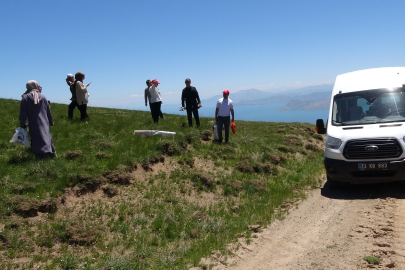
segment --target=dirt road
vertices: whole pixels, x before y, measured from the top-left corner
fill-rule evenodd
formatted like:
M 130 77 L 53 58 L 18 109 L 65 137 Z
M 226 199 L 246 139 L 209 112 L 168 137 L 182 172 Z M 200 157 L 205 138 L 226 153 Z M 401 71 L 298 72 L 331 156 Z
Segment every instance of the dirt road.
M 239 243 L 241 245 L 231 258 L 214 255 L 208 262 L 216 270 L 228 269 L 237 270 L 300 269 L 405 269 L 405 183 L 388 183 L 386 184 L 348 186 L 337 190 L 330 190 L 327 186 L 310 192 L 307 199 L 292 207 L 284 220 L 274 222 L 257 235 L 249 245 L 241 237 Z M 379 265 L 371 265 L 364 260 L 364 256 L 372 256 L 381 258 Z

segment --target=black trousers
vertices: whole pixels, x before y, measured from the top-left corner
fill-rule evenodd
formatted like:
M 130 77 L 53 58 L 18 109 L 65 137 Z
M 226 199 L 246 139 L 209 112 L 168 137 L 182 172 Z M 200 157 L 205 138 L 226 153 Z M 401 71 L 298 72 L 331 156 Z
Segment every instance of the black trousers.
M 159 117 L 163 119 L 164 117 L 162 112 L 160 109 L 159 116 Z M 152 113 L 151 105 L 149 102 L 150 111 L 151 109 L 151 115 Z M 152 117 L 153 117 L 153 116 L 152 115 Z
M 193 113 L 196 123 L 197 127 L 200 126 L 199 116 L 198 109 L 198 104 L 196 103 L 194 104 L 190 104 L 192 105 L 187 104 L 186 107 L 187 115 L 188 119 L 188 123 L 191 128 L 193 124 L 192 121 L 192 115 Z
M 71 119 L 73 118 L 73 112 L 76 107 L 78 107 L 78 104 L 76 100 L 71 100 L 73 101 L 69 104 L 68 109 L 68 118 Z
M 224 125 L 225 131 L 225 142 L 228 142 L 229 138 L 230 117 L 231 116 L 224 117 L 218 116 L 217 119 L 217 125 L 219 140 L 219 142 L 222 142 L 223 138 L 222 135 L 222 131 Z
M 81 104 L 83 105 L 78 105 L 78 108 L 81 114 L 81 120 L 83 121 L 90 118 L 88 117 L 87 112 L 87 104 Z
M 153 120 L 155 123 L 159 123 L 158 122 L 161 111 L 161 102 L 153 102 L 155 103 L 151 103 L 151 111 Z

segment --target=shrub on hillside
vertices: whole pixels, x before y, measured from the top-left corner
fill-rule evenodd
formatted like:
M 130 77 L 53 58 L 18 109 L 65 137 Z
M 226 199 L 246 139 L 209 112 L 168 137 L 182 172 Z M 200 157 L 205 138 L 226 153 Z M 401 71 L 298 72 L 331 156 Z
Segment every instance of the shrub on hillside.
M 168 141 L 160 141 L 157 146 L 158 150 L 162 151 L 163 154 L 166 154 L 170 156 L 177 155 L 181 154 L 185 147 L 184 145 L 180 145 L 178 142 Z
M 211 136 L 214 134 L 209 130 L 206 130 L 202 132 L 201 135 L 201 139 L 204 141 L 209 141 L 211 140 Z

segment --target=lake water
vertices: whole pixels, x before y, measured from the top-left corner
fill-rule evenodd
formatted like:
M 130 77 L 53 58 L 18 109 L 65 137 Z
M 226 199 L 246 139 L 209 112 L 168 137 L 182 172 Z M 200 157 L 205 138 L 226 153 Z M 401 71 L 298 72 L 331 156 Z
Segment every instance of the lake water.
M 250 106 L 234 106 L 235 116 L 235 120 L 257 121 L 272 122 L 298 122 L 315 124 L 317 119 L 323 119 L 325 123 L 328 116 L 328 110 L 320 110 L 306 111 L 298 110 L 276 111 L 286 104 L 274 104 L 270 105 Z M 162 104 L 162 112 L 164 113 L 182 115 L 187 116 L 186 111 L 179 111 L 180 105 L 168 105 Z M 203 117 L 210 117 L 214 118 L 215 110 L 215 105 L 205 106 L 203 103 L 203 107 L 199 109 L 199 115 Z M 142 106 L 142 107 L 131 108 L 137 110 L 149 111 L 149 107 Z

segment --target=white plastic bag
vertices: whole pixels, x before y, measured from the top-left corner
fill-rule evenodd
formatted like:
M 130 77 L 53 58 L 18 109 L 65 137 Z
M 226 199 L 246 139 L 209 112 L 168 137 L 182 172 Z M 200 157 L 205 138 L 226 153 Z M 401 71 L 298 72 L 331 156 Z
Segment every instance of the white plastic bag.
M 12 143 L 16 143 L 25 145 L 27 147 L 31 146 L 30 145 L 29 138 L 28 140 L 28 135 L 26 130 L 20 127 L 18 127 L 15 129 L 15 133 L 12 138 L 9 142 Z
M 215 125 L 213 126 L 214 136 L 214 140 L 218 141 L 219 140 L 218 129 L 217 125 Z

